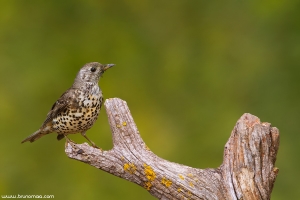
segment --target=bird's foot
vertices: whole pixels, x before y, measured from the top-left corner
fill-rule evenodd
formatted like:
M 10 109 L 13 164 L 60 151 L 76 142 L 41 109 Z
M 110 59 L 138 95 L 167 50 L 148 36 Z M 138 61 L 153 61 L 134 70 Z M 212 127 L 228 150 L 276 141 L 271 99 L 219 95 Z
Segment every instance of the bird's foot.
M 92 141 L 84 134 L 82 134 L 90 143 L 93 147 L 101 150 L 101 151 L 103 150 L 99 147 Z
M 64 136 L 65 138 L 68 143 L 71 143 L 78 144 L 72 140 L 65 135 Z
M 95 148 L 96 148 L 102 151 L 102 149 L 95 144 L 95 143 L 91 141 L 91 145 Z

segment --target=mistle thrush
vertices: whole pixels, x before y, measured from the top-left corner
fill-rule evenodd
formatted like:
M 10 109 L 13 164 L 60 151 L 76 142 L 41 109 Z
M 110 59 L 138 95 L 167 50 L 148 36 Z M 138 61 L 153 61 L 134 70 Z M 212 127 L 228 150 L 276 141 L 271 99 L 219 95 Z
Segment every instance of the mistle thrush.
M 86 131 L 91 128 L 98 117 L 103 101 L 103 97 L 102 92 L 98 85 L 98 82 L 103 73 L 115 64 L 101 64 L 97 62 L 92 62 L 84 65 L 79 71 L 71 88 L 61 95 L 61 97 L 56 101 L 47 115 L 46 119 L 40 128 L 34 133 L 22 141 L 22 143 L 28 141 L 33 142 L 43 136 L 50 133 L 54 132 L 58 133 L 57 138 L 59 140 L 65 137 L 69 134 L 81 133 L 94 147 L 96 147 L 95 143 L 90 140 L 86 135 Z

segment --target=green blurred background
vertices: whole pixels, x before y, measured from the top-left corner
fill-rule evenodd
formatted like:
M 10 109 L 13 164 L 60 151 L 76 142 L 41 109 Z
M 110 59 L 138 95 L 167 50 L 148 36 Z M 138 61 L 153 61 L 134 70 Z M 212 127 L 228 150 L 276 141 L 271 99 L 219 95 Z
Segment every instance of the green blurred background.
M 222 163 L 223 149 L 237 120 L 246 112 L 253 114 L 279 128 L 281 135 L 281 142 L 276 164 L 280 171 L 272 195 L 273 200 L 300 198 L 299 181 L 299 142 L 300 96 L 299 91 L 300 77 L 300 44 L 299 1 L 201 1 L 197 0 L 175 1 L 121 1 L 65 0 L 40 1 L 2 0 L 0 4 L 0 126 L 1 137 L 0 144 L 0 194 L 54 194 L 56 199 L 74 200 L 85 199 L 155 199 L 147 191 L 140 187 L 80 162 L 69 159 L 64 152 L 64 141 L 56 142 L 56 134 L 48 135 L 34 143 L 20 144 L 21 140 L 38 129 L 55 100 L 71 85 L 80 67 L 87 62 L 116 63 L 115 67 L 106 72 L 100 82 L 105 98 L 118 97 L 127 102 L 143 139 L 153 152 L 165 159 L 198 168 L 216 168 Z M 105 150 L 112 148 L 111 134 L 104 109 L 97 123 L 87 133 L 89 137 Z M 85 142 L 84 138 L 78 134 L 70 137 L 77 142 Z

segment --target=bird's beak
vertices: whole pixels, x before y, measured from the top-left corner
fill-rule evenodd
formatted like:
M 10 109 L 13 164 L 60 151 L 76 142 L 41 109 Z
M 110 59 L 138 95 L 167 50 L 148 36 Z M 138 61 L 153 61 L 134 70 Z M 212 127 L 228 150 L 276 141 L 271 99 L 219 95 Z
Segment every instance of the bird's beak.
M 110 68 L 114 66 L 116 64 L 106 64 L 104 68 L 103 67 L 104 71 L 105 71 Z

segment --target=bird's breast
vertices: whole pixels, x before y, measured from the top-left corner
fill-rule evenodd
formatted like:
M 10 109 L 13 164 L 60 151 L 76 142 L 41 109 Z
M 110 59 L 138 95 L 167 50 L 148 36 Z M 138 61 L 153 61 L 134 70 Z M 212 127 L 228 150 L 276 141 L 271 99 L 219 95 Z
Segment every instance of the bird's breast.
M 97 119 L 99 114 L 102 102 L 102 94 L 95 95 L 91 94 L 86 94 L 88 95 L 79 95 L 78 102 L 77 106 L 71 107 L 70 107 L 61 113 L 55 118 L 53 120 L 53 127 L 56 131 L 58 133 L 75 133 L 85 131 L 92 127 L 92 126 Z

